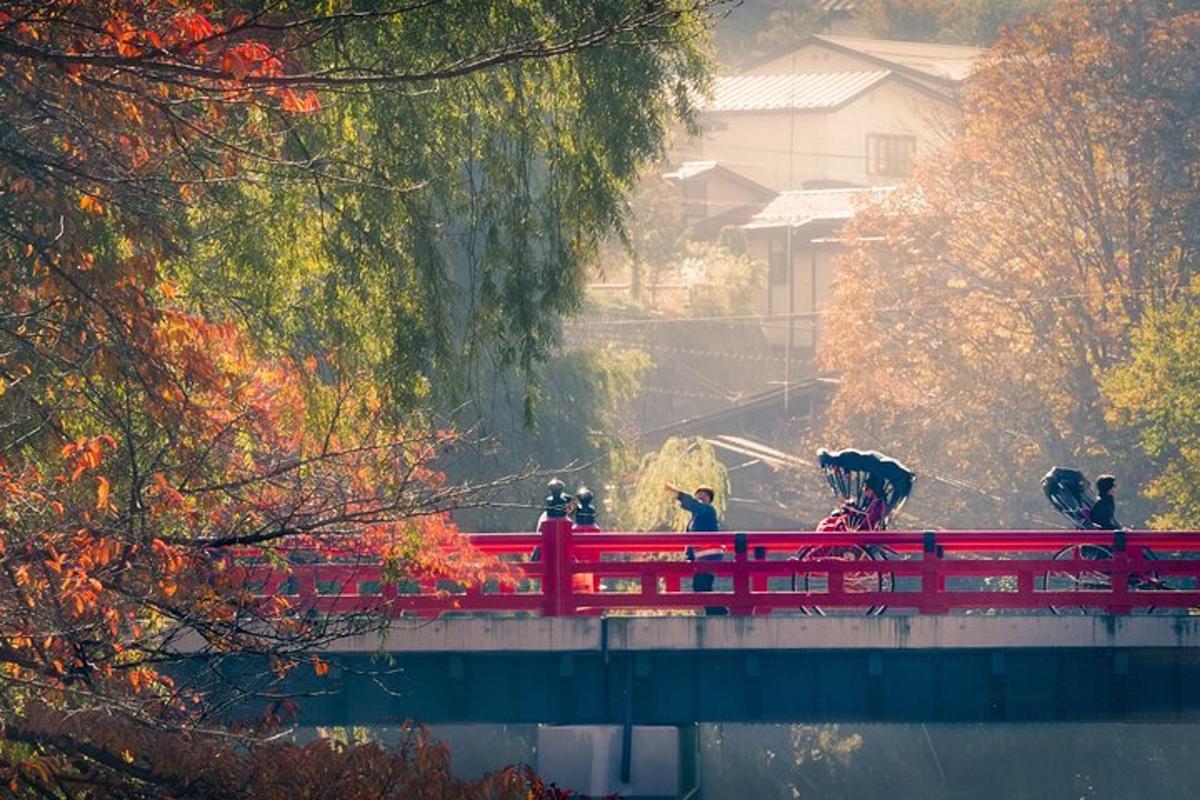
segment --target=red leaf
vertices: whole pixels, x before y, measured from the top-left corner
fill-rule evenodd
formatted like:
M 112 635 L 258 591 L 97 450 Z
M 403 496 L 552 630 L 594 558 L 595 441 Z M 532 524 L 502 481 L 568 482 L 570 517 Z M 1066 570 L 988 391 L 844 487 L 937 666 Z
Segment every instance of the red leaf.
M 237 80 L 243 80 L 249 72 L 249 65 L 244 57 L 236 50 L 229 50 L 222 55 L 221 66 L 221 71 L 232 76 Z
M 298 96 L 292 89 L 284 89 L 281 94 L 283 110 L 293 113 L 301 114 L 312 113 L 320 110 L 320 103 L 315 92 L 310 90 L 302 97 Z

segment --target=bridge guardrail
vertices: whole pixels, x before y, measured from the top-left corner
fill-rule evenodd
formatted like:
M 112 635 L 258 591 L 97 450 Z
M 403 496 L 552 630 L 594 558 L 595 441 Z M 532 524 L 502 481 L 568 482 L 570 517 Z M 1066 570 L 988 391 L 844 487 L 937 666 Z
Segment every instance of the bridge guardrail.
M 471 546 L 497 560 L 493 579 L 467 586 L 455 583 L 452 575 L 430 575 L 401 586 L 386 581 L 382 564 L 365 562 L 291 564 L 288 572 L 264 563 L 237 567 L 258 597 L 286 596 L 295 610 L 316 613 L 377 612 L 434 616 L 449 612 L 521 612 L 557 616 L 642 612 L 680 612 L 720 606 L 738 615 L 793 611 L 828 613 L 887 608 L 910 613 L 1033 611 L 1130 613 L 1147 611 L 1184 613 L 1200 606 L 1200 536 L 1193 532 L 1091 531 L 949 531 L 822 533 L 797 532 L 619 533 L 574 530 L 568 518 L 546 520 L 536 534 L 467 534 Z M 726 549 L 726 560 L 694 562 L 681 560 L 686 547 Z M 713 592 L 694 592 L 689 581 L 698 571 L 716 576 Z M 529 560 L 537 547 L 541 558 Z

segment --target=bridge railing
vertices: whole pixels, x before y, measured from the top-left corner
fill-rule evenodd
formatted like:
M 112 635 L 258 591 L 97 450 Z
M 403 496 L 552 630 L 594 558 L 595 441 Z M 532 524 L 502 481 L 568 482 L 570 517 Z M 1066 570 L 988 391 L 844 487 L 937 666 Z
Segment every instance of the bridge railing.
M 616 533 L 574 529 L 568 519 L 549 519 L 533 534 L 468 534 L 472 546 L 497 560 L 492 579 L 465 586 L 450 574 L 390 583 L 381 564 L 365 562 L 291 564 L 287 572 L 264 563 L 241 568 L 257 596 L 287 596 L 293 609 L 316 613 L 378 612 L 435 616 L 449 612 L 522 612 L 553 616 L 648 612 L 678 612 L 720 608 L 739 615 L 779 612 L 854 613 L 889 611 L 926 614 L 1011 611 L 1102 612 L 1113 614 L 1183 612 L 1200 605 L 1200 535 L 1193 532 L 1036 531 L 637 533 Z M 697 550 L 723 550 L 723 560 L 684 561 L 685 547 Z M 692 580 L 698 572 L 713 576 L 711 592 L 696 591 Z

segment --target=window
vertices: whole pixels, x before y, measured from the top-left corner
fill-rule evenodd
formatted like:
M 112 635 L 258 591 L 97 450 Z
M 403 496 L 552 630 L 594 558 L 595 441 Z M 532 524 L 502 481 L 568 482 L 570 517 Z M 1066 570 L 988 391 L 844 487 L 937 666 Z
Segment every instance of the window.
M 875 175 L 905 177 L 911 174 L 916 148 L 916 136 L 867 134 L 867 174 Z

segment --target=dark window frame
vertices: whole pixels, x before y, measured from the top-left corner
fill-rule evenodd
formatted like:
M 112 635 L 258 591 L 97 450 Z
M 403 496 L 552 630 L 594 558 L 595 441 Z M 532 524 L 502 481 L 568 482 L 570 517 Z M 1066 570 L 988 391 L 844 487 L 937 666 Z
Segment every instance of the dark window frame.
M 911 176 L 917 148 L 917 136 L 905 134 L 884 134 L 868 133 L 866 137 L 866 158 L 867 174 L 894 177 L 906 177 Z

